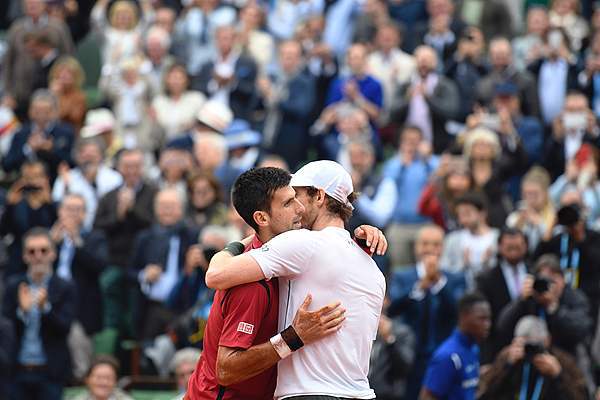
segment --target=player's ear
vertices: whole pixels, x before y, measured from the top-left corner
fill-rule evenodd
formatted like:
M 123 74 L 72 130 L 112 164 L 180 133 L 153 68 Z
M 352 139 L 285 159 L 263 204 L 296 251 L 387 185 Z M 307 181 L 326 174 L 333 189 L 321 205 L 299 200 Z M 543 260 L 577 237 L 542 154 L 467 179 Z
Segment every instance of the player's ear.
M 316 200 L 318 204 L 322 204 L 325 202 L 326 194 L 324 190 L 323 189 L 319 189 L 316 198 Z
M 262 226 L 267 226 L 269 223 L 269 215 L 264 211 L 255 211 L 253 214 L 253 218 L 255 222 L 259 227 Z

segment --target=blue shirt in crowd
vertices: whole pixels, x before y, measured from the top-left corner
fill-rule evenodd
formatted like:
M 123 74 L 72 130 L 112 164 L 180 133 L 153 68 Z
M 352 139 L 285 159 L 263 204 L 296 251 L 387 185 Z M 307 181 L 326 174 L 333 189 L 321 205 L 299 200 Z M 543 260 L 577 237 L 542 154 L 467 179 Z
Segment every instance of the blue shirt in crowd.
M 396 209 L 392 215 L 390 222 L 400 224 L 420 224 L 429 221 L 429 219 L 421 215 L 418 210 L 418 204 L 423 189 L 428 183 L 430 174 L 438 168 L 439 162 L 439 157 L 435 156 L 431 156 L 428 160 L 423 160 L 418 158 L 408 165 L 404 165 L 398 155 L 387 161 L 384 165 L 383 170 L 383 177 L 393 179 L 396 183 L 398 194 Z
M 47 300 L 43 309 L 34 304 L 31 308 L 29 312 L 25 312 L 19 308 L 17 312 L 18 317 L 22 320 L 25 326 L 21 344 L 21 348 L 18 355 L 18 362 L 22 365 L 45 365 L 47 361 L 41 335 L 41 325 L 42 313 L 48 313 L 51 307 Z M 48 288 L 49 276 L 39 285 L 34 283 L 28 279 L 29 289 L 34 297 L 39 295 L 39 289 Z
M 423 384 L 431 393 L 441 400 L 475 400 L 476 391 L 479 380 L 479 346 L 471 339 L 456 329 L 450 337 L 436 350 L 429 364 Z

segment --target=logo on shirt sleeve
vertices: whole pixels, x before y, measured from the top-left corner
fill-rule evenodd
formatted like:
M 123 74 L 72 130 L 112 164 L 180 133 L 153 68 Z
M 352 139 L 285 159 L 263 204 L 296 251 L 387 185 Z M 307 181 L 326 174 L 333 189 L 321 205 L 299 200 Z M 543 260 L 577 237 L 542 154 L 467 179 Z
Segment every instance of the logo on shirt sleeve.
M 263 244 L 265 245 L 261 246 L 261 250 L 264 252 L 269 251 L 270 249 L 269 245 L 267 244 Z
M 241 322 L 238 324 L 237 331 L 240 332 L 247 334 L 252 334 L 254 329 L 254 325 L 245 322 Z

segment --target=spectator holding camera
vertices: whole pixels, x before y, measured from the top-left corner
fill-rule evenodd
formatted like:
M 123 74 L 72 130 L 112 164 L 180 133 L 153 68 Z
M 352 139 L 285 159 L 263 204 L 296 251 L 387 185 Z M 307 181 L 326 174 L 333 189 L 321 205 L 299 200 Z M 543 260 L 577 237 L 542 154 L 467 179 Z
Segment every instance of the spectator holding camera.
M 519 320 L 526 315 L 540 316 L 546 323 L 554 345 L 574 355 L 577 347 L 592 331 L 592 320 L 589 313 L 589 302 L 582 292 L 569 286 L 566 281 L 558 259 L 552 255 L 548 254 L 540 257 L 536 263 L 534 270 L 535 275 L 526 277 L 523 284 L 520 297 L 510 303 L 502 310 L 498 319 L 497 328 L 498 332 L 503 339 L 507 341 L 512 337 L 512 333 Z
M 600 260 L 600 249 L 598 245 L 600 241 L 600 233 L 587 229 L 582 211 L 581 204 L 575 203 L 567 203 L 557 211 L 558 232 L 550 239 L 539 244 L 535 252 L 534 257 L 549 253 L 554 254 L 559 260 L 559 266 L 564 273 L 566 284 L 575 289 L 581 289 L 590 301 L 592 318 L 596 319 L 600 302 L 600 289 L 597 283 L 600 279 L 600 271 L 597 267 L 597 260 Z
M 521 318 L 516 326 L 512 343 L 503 349 L 489 369 L 482 375 L 477 399 L 484 400 L 542 399 L 551 400 L 578 400 L 586 398 L 586 394 L 584 378 L 577 366 L 573 357 L 551 344 L 551 335 L 545 321 L 541 318 L 532 315 L 528 315 Z
M 20 167 L 21 176 L 11 187 L 6 198 L 6 206 L 0 220 L 0 236 L 12 235 L 13 240 L 8 249 L 8 264 L 4 272 L 4 280 L 12 275 L 24 272 L 22 261 L 22 238 L 28 230 L 36 226 L 50 227 L 56 219 L 56 210 L 51 198 L 49 179 L 44 165 L 40 162 L 27 162 Z

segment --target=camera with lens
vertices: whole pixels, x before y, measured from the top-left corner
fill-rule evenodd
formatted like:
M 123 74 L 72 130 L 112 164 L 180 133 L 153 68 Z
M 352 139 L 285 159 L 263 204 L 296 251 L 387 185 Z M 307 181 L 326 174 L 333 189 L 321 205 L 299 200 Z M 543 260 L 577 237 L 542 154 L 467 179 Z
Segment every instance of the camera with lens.
M 572 205 L 567 205 L 560 208 L 557 213 L 557 220 L 558 224 L 568 228 L 573 227 L 577 222 L 581 220 L 581 211 L 579 206 L 574 204 L 570 204 Z
M 536 276 L 533 285 L 533 289 L 536 293 L 541 294 L 542 294 L 548 291 L 552 282 L 550 279 L 544 277 L 538 276 Z
M 536 355 L 545 353 L 545 349 L 542 343 L 536 342 L 527 342 L 524 346 L 525 359 L 529 361 L 531 361 Z

